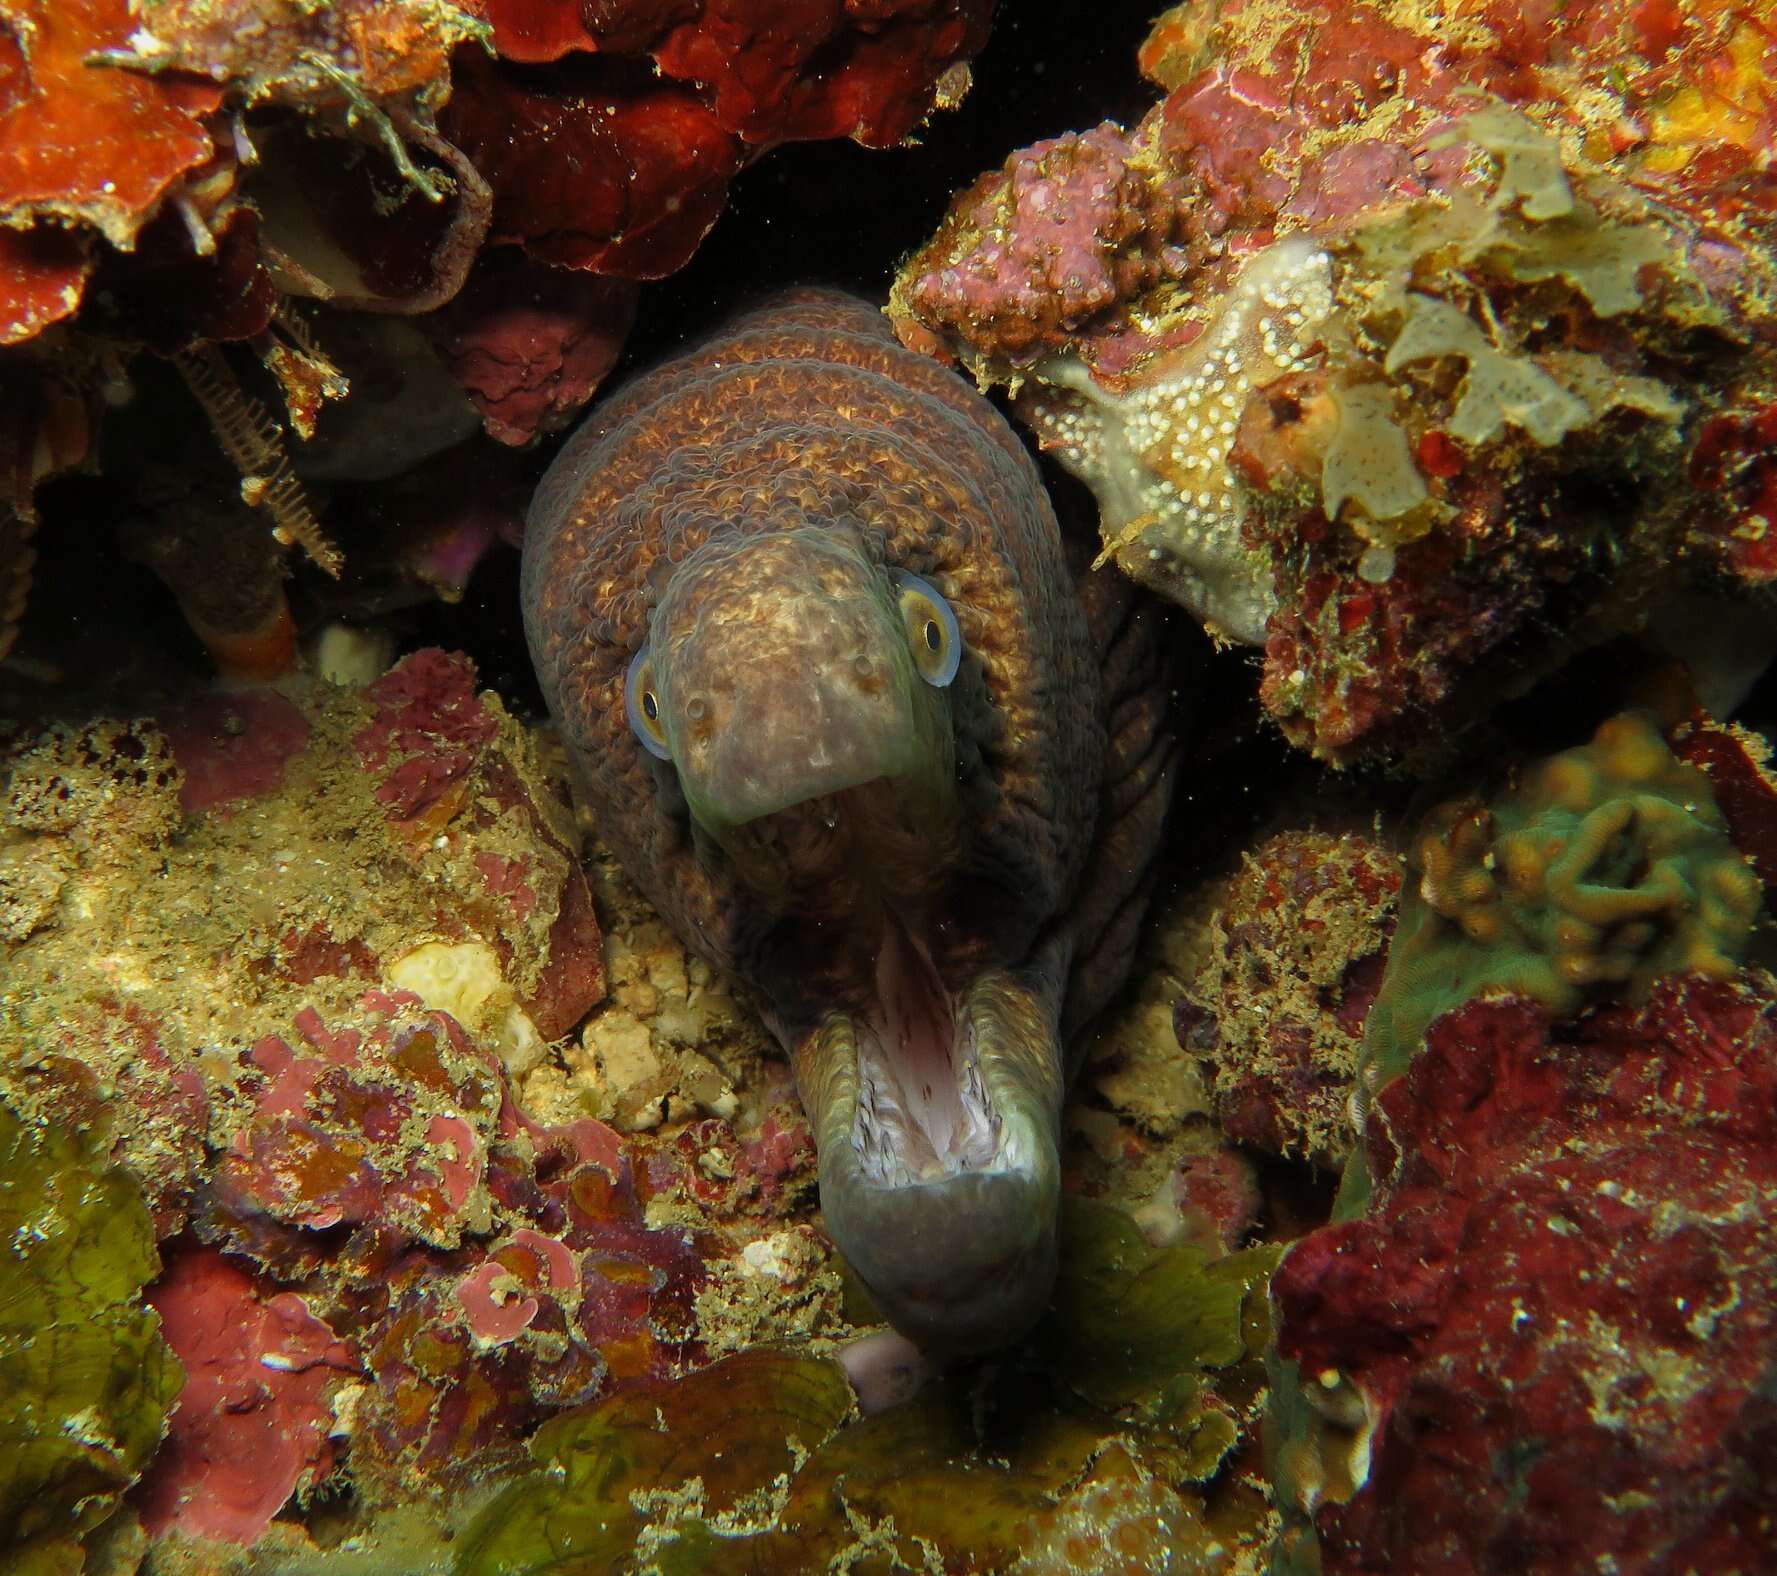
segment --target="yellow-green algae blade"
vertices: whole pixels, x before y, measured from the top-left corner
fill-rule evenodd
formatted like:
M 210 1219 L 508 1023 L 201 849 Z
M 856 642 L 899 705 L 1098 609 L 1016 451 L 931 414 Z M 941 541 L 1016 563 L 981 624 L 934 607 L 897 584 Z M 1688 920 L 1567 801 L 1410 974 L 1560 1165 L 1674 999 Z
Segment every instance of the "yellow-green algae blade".
M 1211 1259 L 1191 1245 L 1151 1248 L 1129 1216 L 1107 1205 L 1070 1199 L 1061 1216 L 1061 1247 L 1065 1267 L 1054 1308 L 1053 1355 L 1065 1380 L 1087 1400 L 1110 1409 L 1161 1393 L 1181 1378 L 1192 1381 L 1198 1370 L 1227 1367 L 1247 1355 L 1242 1323 L 1249 1289 L 1268 1278 L 1278 1255 L 1267 1248 Z
M 455 1576 L 601 1576 L 626 1567 L 650 1527 L 721 1518 L 741 1535 L 771 1508 L 772 1490 L 828 1439 L 852 1411 L 852 1392 L 842 1370 L 831 1362 L 763 1349 L 740 1353 L 680 1380 L 644 1385 L 551 1420 L 533 1438 L 530 1451 L 546 1470 L 509 1488 L 481 1513 L 465 1537 L 454 1568 Z
M 183 1381 L 179 1365 L 160 1337 L 158 1316 L 139 1302 L 141 1289 L 158 1271 L 152 1224 L 138 1187 L 121 1167 L 107 1164 L 97 1135 L 29 1123 L 0 1103 L 0 1565 L 12 1576 L 54 1576 L 83 1569 L 80 1538 L 110 1514 L 119 1495 L 135 1481 L 161 1440 L 167 1412 Z

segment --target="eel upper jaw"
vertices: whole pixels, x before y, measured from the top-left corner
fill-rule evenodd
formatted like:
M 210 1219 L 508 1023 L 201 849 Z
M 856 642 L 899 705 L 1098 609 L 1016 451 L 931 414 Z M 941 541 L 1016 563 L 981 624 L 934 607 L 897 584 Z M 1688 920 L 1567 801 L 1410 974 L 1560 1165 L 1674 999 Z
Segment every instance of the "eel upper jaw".
M 832 1235 L 890 1323 L 934 1356 L 964 1355 L 1000 1346 L 1028 1329 L 1048 1300 L 1056 1269 L 1055 1219 L 1059 1190 L 1058 1130 L 1063 1078 L 1053 1012 L 1045 994 L 1009 973 L 979 978 L 956 1005 L 950 1091 L 909 1090 L 909 1077 L 921 1074 L 885 1041 L 884 1024 L 835 1013 L 798 1044 L 795 1055 L 798 1084 L 816 1130 L 823 1214 Z

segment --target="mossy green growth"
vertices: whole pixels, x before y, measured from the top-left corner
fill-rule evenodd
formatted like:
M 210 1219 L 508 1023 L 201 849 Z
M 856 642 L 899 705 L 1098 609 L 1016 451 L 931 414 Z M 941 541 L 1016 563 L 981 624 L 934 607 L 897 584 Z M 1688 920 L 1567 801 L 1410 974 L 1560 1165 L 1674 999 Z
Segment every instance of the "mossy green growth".
M 1263 1383 L 1259 1358 L 1268 1334 L 1265 1286 L 1279 1254 L 1268 1247 L 1209 1261 L 1193 1248 L 1151 1249 L 1121 1212 L 1070 1199 L 1062 1212 L 1064 1278 L 1053 1310 L 1028 1340 L 986 1366 L 935 1381 L 911 1402 L 865 1420 L 854 1417 L 850 1384 L 832 1361 L 763 1348 L 739 1354 L 680 1380 L 641 1387 L 548 1422 L 531 1443 L 540 1471 L 510 1485 L 482 1509 L 459 1542 L 454 1576 L 588 1576 L 809 1570 L 1049 1570 L 1036 1551 L 1102 1503 L 1140 1501 L 1180 1555 L 1226 1540 L 1243 1515 L 1255 1530 L 1265 1517 L 1262 1500 L 1227 1512 L 1215 1528 L 1179 1495 L 1217 1476 Z
M 106 1163 L 96 1136 L 29 1123 L 0 1102 L 0 1566 L 12 1576 L 60 1576 L 82 1570 L 81 1537 L 104 1519 L 144 1467 L 162 1438 L 165 1416 L 183 1381 L 179 1364 L 160 1337 L 158 1316 L 140 1303 L 141 1288 L 159 1271 L 151 1222 L 137 1185 L 121 1167 Z
M 1732 842 L 1706 773 L 1677 759 L 1649 718 L 1629 712 L 1603 723 L 1590 743 L 1541 761 L 1491 804 L 1466 799 L 1432 811 L 1418 839 L 1384 978 L 1368 1017 L 1359 1072 L 1361 1096 L 1367 1100 L 1405 1071 L 1433 1020 L 1479 996 L 1508 994 L 1528 997 L 1561 1017 L 1605 996 L 1640 1001 L 1660 977 L 1685 970 L 1730 979 L 1746 955 L 1761 904 L 1761 882 Z M 1349 1163 L 1336 1212 L 1341 1219 L 1360 1213 L 1369 1191 L 1361 1147 Z
M 1151 1248 L 1128 1215 L 1105 1205 L 1074 1199 L 1063 1212 L 1059 1226 L 1063 1272 L 1050 1318 L 1036 1332 L 1036 1346 L 1055 1378 L 1088 1403 L 1107 1410 L 1128 1407 L 1154 1415 L 1181 1384 L 1196 1385 L 1204 1370 L 1226 1368 L 1263 1349 L 1248 1349 L 1252 1332 L 1245 1320 L 1249 1294 L 1266 1283 L 1282 1251 L 1273 1244 L 1212 1259 L 1190 1244 Z

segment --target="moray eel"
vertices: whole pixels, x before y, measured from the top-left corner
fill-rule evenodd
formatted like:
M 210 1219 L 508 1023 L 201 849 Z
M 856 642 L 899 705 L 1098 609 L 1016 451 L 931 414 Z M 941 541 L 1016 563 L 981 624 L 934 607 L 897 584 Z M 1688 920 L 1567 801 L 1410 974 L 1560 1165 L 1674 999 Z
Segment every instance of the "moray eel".
M 792 1065 L 818 1147 L 821 1208 L 830 1233 L 891 1323 L 934 1355 L 983 1351 L 1020 1333 L 1043 1308 L 1055 1273 L 1059 1117 L 1075 1031 L 1124 979 L 1170 788 L 1165 686 L 1152 619 L 1119 575 L 1091 575 L 1064 543 L 1035 465 L 998 411 L 947 369 L 898 346 L 874 308 L 829 291 L 778 296 L 605 400 L 565 445 L 541 482 L 526 524 L 522 599 L 532 660 L 603 839 L 689 947 L 753 984 Z

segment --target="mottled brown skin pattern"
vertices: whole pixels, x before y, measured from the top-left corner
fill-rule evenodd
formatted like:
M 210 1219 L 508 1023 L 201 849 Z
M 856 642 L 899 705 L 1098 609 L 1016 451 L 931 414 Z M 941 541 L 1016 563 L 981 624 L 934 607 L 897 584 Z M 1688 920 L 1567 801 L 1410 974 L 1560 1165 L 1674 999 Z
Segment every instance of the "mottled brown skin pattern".
M 605 839 L 668 922 L 698 952 L 756 984 L 807 1088 L 801 1052 L 832 1013 L 867 1011 L 877 935 L 847 921 L 886 900 L 919 937 L 945 990 L 960 999 L 982 978 L 1005 976 L 1062 1045 L 1124 980 L 1170 789 L 1170 744 L 1161 725 L 1166 690 L 1151 619 L 1121 577 L 1086 573 L 1082 554 L 1064 545 L 1034 463 L 998 412 L 947 369 L 901 348 L 869 305 L 825 291 L 801 291 L 774 298 L 691 351 L 635 380 L 602 405 L 564 447 L 537 493 L 527 527 L 523 596 L 533 660 Z M 811 527 L 839 533 L 873 563 L 922 576 L 950 601 L 965 641 L 961 670 L 946 693 L 955 757 L 954 805 L 939 831 L 894 822 L 885 798 L 860 792 L 858 844 L 809 854 L 822 880 L 766 899 L 689 815 L 672 766 L 649 758 L 629 729 L 622 696 L 626 670 L 676 569 L 701 548 L 700 565 L 727 539 Z M 760 569 L 739 595 L 725 573 L 701 568 L 676 584 L 675 602 L 695 604 L 707 579 L 727 597 L 723 639 L 734 646 L 776 571 Z M 853 856 L 876 871 L 856 892 L 842 875 Z

